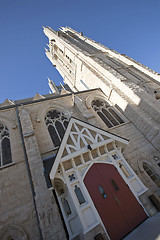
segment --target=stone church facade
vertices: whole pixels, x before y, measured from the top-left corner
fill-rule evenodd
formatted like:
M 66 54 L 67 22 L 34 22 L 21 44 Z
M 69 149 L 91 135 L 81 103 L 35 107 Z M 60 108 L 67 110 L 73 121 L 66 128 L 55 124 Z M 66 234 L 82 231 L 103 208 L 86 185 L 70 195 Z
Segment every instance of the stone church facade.
M 1 191 L 0 204 L 0 239 L 8 240 L 15 239 L 35 240 L 44 239 L 82 239 L 87 240 L 98 239 L 121 239 L 149 217 L 155 215 L 160 209 L 160 115 L 159 104 L 160 78 L 158 74 L 137 62 L 103 46 L 67 27 L 61 29 L 57 32 L 48 27 L 43 30 L 49 39 L 49 49 L 45 51 L 48 58 L 61 74 L 69 88 L 60 90 L 54 85 L 55 93 L 42 96 L 37 94 L 32 98 L 15 101 L 7 100 L 0 105 L 0 174 L 1 178 L 0 187 Z

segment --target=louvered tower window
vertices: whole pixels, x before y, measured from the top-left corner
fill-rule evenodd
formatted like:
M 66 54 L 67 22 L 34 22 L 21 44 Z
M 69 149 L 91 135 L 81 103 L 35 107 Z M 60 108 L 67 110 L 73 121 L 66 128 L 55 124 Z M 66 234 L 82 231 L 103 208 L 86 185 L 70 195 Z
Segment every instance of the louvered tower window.
M 12 161 L 11 151 L 10 142 L 9 130 L 8 129 L 3 123 L 0 123 L 0 167 L 4 166 L 11 163 Z
M 120 125 L 120 124 L 124 123 L 123 119 L 119 116 L 115 109 L 111 106 L 106 101 L 97 99 L 95 100 L 93 100 L 91 106 L 92 104 L 92 107 L 97 113 L 100 117 L 105 123 L 108 127 L 109 128 L 113 127 L 114 126 Z
M 52 140 L 55 147 L 59 146 L 64 135 L 66 129 L 68 125 L 68 119 L 64 114 L 63 112 L 56 110 L 51 110 L 46 114 L 45 118 L 45 122 L 47 127 Z

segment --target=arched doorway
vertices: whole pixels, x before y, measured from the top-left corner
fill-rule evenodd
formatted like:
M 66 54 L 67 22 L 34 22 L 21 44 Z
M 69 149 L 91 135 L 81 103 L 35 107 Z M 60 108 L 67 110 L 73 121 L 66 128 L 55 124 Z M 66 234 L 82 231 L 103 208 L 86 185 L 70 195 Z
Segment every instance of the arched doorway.
M 109 235 L 112 240 L 116 240 L 120 239 L 126 235 L 131 231 L 138 225 L 147 218 L 147 216 L 142 207 L 137 200 L 127 185 L 114 166 L 110 164 L 100 163 L 94 163 L 87 173 L 84 179 L 84 182 L 96 208 L 107 231 Z
M 0 239 L 7 240 L 28 240 L 27 234 L 26 233 L 22 227 L 16 224 L 11 224 L 13 225 L 8 225 L 4 227 L 0 233 Z

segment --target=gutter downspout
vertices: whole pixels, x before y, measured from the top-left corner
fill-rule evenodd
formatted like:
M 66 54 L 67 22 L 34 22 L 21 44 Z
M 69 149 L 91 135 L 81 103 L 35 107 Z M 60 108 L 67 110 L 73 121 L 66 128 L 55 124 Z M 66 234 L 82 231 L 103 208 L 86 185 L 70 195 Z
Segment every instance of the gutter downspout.
M 29 179 L 30 187 L 31 189 L 33 202 L 36 215 L 36 217 L 38 225 L 39 232 L 40 236 L 40 240 L 43 240 L 42 231 L 40 227 L 40 223 L 39 219 L 38 212 L 36 204 L 35 197 L 34 185 L 32 179 L 32 177 L 30 169 L 27 155 L 24 141 L 22 131 L 22 129 L 19 116 L 18 111 L 17 105 L 16 107 L 15 105 L 16 111 L 18 122 L 18 124 L 20 132 L 21 138 L 23 149 L 25 160 L 26 165 L 27 169 L 27 171 Z

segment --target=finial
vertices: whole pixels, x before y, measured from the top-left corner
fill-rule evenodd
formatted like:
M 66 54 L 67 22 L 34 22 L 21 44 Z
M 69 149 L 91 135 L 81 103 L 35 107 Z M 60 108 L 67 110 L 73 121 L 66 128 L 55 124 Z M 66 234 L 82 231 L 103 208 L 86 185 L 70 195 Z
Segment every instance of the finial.
M 57 94 L 59 94 L 59 91 L 57 87 L 53 81 L 52 79 L 51 81 L 49 77 L 47 77 L 48 79 L 48 84 L 52 92 L 52 93 Z
M 50 78 L 47 76 L 48 80 L 48 82 L 51 82 Z
M 60 81 L 61 88 L 62 87 L 65 91 L 65 88 Z

